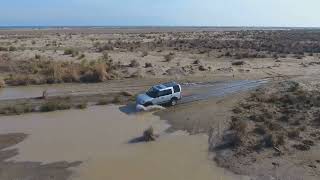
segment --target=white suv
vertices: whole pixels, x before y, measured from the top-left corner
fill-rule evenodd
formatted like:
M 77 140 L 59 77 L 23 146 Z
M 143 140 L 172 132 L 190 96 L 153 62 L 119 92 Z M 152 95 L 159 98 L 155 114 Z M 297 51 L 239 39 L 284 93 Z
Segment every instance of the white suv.
M 169 103 L 173 106 L 177 104 L 178 100 L 182 99 L 181 98 L 181 86 L 178 84 L 174 82 L 169 82 L 171 83 L 166 83 L 154 86 L 147 91 L 146 93 L 138 95 L 136 100 L 137 104 L 143 105 L 146 106 L 155 105 L 159 105 Z

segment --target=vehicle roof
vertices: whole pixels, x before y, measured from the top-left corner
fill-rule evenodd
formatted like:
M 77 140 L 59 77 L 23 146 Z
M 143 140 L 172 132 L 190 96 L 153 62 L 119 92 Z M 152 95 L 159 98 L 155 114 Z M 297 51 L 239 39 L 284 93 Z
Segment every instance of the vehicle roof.
M 178 85 L 176 82 L 167 82 L 169 83 L 165 83 L 154 86 L 154 88 L 158 89 L 156 90 L 161 90 L 165 89 Z

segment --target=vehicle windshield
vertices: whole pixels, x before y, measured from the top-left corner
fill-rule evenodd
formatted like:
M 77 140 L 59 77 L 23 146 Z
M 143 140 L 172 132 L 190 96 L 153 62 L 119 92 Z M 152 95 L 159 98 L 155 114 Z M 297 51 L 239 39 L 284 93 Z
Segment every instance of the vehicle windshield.
M 160 91 L 156 90 L 158 89 L 153 88 L 149 89 L 146 93 L 147 95 L 153 98 L 156 98 L 158 96 L 158 92 Z

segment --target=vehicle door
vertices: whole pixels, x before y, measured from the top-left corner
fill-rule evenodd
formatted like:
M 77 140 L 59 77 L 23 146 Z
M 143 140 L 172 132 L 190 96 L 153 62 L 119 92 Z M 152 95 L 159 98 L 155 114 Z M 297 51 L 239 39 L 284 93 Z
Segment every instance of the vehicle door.
M 169 102 L 170 102 L 172 95 L 172 89 L 168 89 L 166 90 L 160 91 L 159 93 L 159 97 L 156 99 L 158 99 L 158 103 L 156 104 L 163 104 Z

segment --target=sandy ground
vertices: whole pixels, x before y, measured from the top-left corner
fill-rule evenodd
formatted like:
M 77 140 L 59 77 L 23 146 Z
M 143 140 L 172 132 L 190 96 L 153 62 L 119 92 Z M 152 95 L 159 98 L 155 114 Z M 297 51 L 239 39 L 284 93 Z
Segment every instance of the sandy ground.
M 103 82 L 98 84 L 79 84 L 75 82 L 71 84 L 61 84 L 62 93 L 84 93 L 98 91 L 112 93 L 122 91 L 140 92 L 155 83 L 174 80 L 180 82 L 201 82 L 269 78 L 272 82 L 290 79 L 301 82 L 318 84 L 319 80 L 319 35 L 317 31 L 306 34 L 306 30 L 298 31 L 240 31 L 236 29 L 222 30 L 200 29 L 139 30 L 135 29 L 127 30 L 90 30 L 86 29 L 74 30 L 70 29 L 58 30 L 0 30 L 0 47 L 4 47 L 0 52 L 0 85 L 6 83 L 8 87 L 17 74 L 23 77 L 33 78 L 30 84 L 42 84 L 47 82 L 42 80 L 47 78 L 43 71 L 52 73 L 51 70 L 44 68 L 42 62 L 65 62 L 85 66 L 85 70 L 93 71 L 90 62 L 97 62 L 106 57 L 106 52 L 108 62 L 112 59 L 113 70 L 107 72 L 111 79 L 98 77 Z M 155 114 L 172 124 L 171 131 L 180 130 L 186 130 L 192 134 L 207 133 L 220 140 L 224 131 L 228 128 L 232 114 L 231 110 L 242 100 L 249 96 L 249 93 L 239 93 L 229 96 L 185 104 Z M 227 164 L 220 164 L 236 173 L 247 175 L 257 179 L 280 179 L 291 178 L 290 174 L 298 175 L 295 179 L 318 179 L 318 165 L 310 167 L 300 162 L 313 161 L 319 154 L 319 147 L 315 146 L 308 156 L 301 151 L 290 156 L 276 157 L 271 158 L 272 154 L 257 154 L 244 158 L 238 157 L 229 162 L 244 162 L 241 166 L 235 163 L 233 168 Z M 20 92 L 15 93 L 14 89 L 2 91 L 2 97 L 19 96 Z M 69 174 L 64 167 L 74 166 L 67 163 L 61 169 L 61 179 L 66 178 Z M 35 96 L 41 92 L 46 86 L 35 86 Z M 65 50 L 70 48 L 78 53 L 66 55 Z M 79 69 L 78 76 L 86 74 Z M 249 163 L 251 159 L 256 159 L 255 163 Z M 51 174 L 54 170 L 48 170 Z M 52 72 L 55 77 L 56 71 Z

